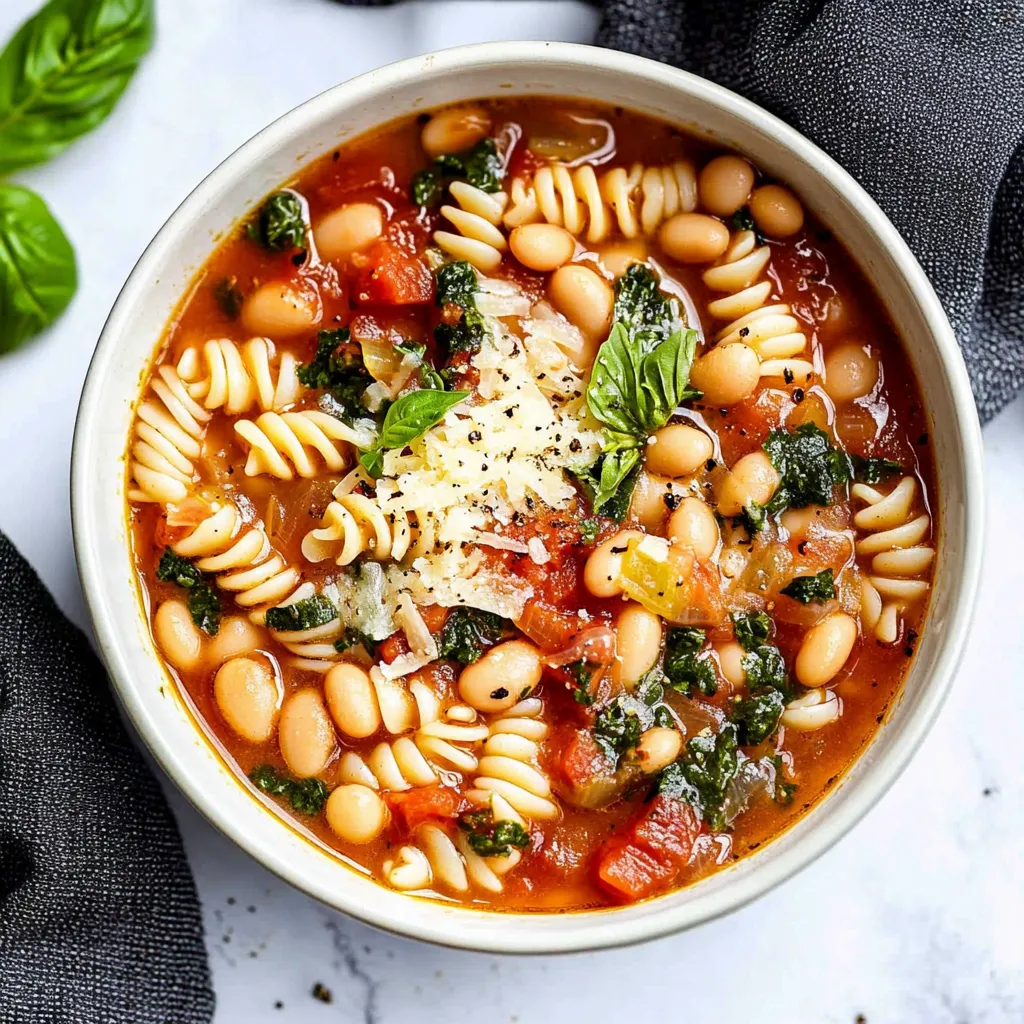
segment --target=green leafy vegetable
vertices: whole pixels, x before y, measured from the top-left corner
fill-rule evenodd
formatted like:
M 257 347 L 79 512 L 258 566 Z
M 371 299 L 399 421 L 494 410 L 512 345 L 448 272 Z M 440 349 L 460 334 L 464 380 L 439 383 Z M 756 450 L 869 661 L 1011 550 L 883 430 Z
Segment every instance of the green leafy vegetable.
M 788 687 L 785 664 L 777 647 L 765 644 L 745 653 L 740 661 L 745 674 L 748 688 L 753 691 L 765 688 L 774 688 L 786 692 Z
M 154 34 L 153 0 L 52 0 L 21 25 L 0 56 L 0 175 L 51 159 L 101 123 L 113 109 L 151 45 Z
M 621 522 L 627 514 L 640 471 L 640 454 L 637 447 L 605 453 L 586 471 L 575 474 L 589 496 L 594 511 L 616 522 Z
M 442 265 L 436 272 L 436 287 L 435 298 L 438 308 L 452 303 L 466 310 L 476 309 L 475 295 L 478 290 L 477 273 L 467 261 L 453 261 Z
M 581 539 L 584 544 L 592 544 L 596 541 L 601 529 L 600 519 L 592 518 L 583 519 L 579 524 L 579 528 Z
M 685 756 L 666 767 L 655 786 L 655 793 L 684 799 L 693 805 L 711 830 L 719 831 L 726 827 L 726 800 L 729 788 L 740 766 L 737 729 L 732 723 L 725 723 L 718 734 L 700 733 L 687 742 Z
M 434 330 L 434 339 L 445 348 L 450 356 L 458 352 L 475 352 L 480 349 L 485 333 L 485 322 L 483 316 L 474 310 L 466 310 L 456 324 L 439 323 Z
M 418 171 L 412 178 L 410 189 L 410 194 L 413 204 L 422 207 L 432 207 L 440 200 L 443 188 L 441 176 L 436 166 Z
M 315 628 L 333 621 L 338 617 L 338 610 L 330 599 L 323 595 L 316 594 L 288 605 L 267 609 L 265 623 L 269 629 L 281 632 L 296 632 Z
M 157 578 L 162 581 L 172 583 L 188 591 L 188 609 L 195 625 L 211 636 L 216 635 L 219 629 L 219 620 L 221 609 L 220 601 L 208 579 L 187 559 L 176 554 L 168 548 L 162 553 L 157 569 Z
M 764 612 L 751 612 L 733 611 L 731 615 L 736 639 L 746 651 L 754 650 L 770 639 L 774 632 L 774 625 L 770 617 Z
M 485 650 L 503 638 L 508 633 L 508 623 L 500 616 L 477 609 L 466 607 L 459 607 L 450 611 L 438 640 L 439 657 L 454 660 L 465 665 L 478 661 Z
M 77 274 L 74 250 L 44 202 L 36 193 L 17 185 L 0 185 L 0 353 L 13 350 L 54 322 L 68 305 L 76 290 Z M 0 160 L 3 152 L 3 140 L 0 134 Z
M 645 264 L 632 264 L 616 282 L 612 322 L 620 323 L 640 349 L 648 351 L 671 335 L 677 318 L 673 304 L 660 290 L 657 277 Z
M 756 225 L 748 206 L 744 206 L 737 211 L 730 219 L 730 225 L 734 231 L 746 231 L 744 230 L 756 231 Z
M 573 697 L 576 703 L 585 706 L 590 706 L 595 703 L 596 697 L 590 690 L 590 686 L 593 675 L 593 671 L 584 659 L 567 664 L 565 667 L 577 685 L 573 690 Z
M 852 468 L 848 455 L 834 448 L 827 434 L 813 423 L 804 423 L 791 432 L 784 429 L 777 429 L 770 432 L 762 447 L 781 477 L 779 486 L 765 507 L 768 513 L 775 514 L 789 507 L 802 508 L 811 505 L 831 505 L 834 487 L 850 479 Z
M 411 181 L 410 192 L 413 203 L 422 207 L 431 207 L 438 203 L 449 184 L 455 180 L 464 180 L 485 192 L 492 193 L 500 191 L 504 170 L 495 139 L 485 138 L 470 149 L 458 154 L 445 154 L 435 159 L 429 167 L 416 173 Z
M 305 248 L 307 227 L 301 200 L 297 194 L 289 190 L 283 190 L 272 195 L 264 202 L 254 220 L 248 225 L 247 232 L 250 238 L 271 251 L 287 251 Z
M 498 154 L 496 142 L 493 138 L 485 138 L 475 145 L 464 157 L 465 177 L 470 184 L 488 193 L 500 192 L 504 171 L 501 160 Z
M 774 769 L 775 777 L 773 798 L 779 805 L 788 805 L 792 803 L 793 796 L 798 787 L 795 783 L 785 782 L 785 768 L 781 756 L 775 755 L 769 759 Z
M 513 848 L 524 849 L 531 843 L 529 833 L 517 822 L 507 820 L 495 821 L 491 810 L 482 810 L 463 814 L 459 820 L 459 827 L 467 833 L 467 840 L 471 849 L 481 857 L 500 856 L 509 856 Z
M 752 537 L 763 529 L 766 521 L 766 514 L 764 506 L 752 500 L 743 507 L 740 517 L 748 533 Z
M 360 461 L 371 475 L 378 476 L 382 473 L 382 451 L 386 449 L 403 448 L 418 438 L 426 431 L 441 421 L 450 409 L 470 396 L 466 391 L 450 392 L 427 389 L 421 389 L 404 394 L 389 406 L 380 434 L 374 447 L 360 455 Z
M 243 295 L 237 285 L 237 278 L 233 276 L 221 279 L 213 287 L 213 294 L 215 299 L 226 317 L 233 320 L 238 318 L 243 304 Z
M 804 604 L 815 602 L 823 602 L 835 598 L 836 592 L 832 568 L 828 568 L 814 575 L 796 577 L 780 592 Z
M 755 745 L 762 742 L 775 732 L 785 707 L 785 698 L 780 691 L 771 689 L 742 698 L 736 698 L 732 710 L 732 718 L 738 727 L 741 743 L 745 745 Z
M 666 638 L 663 672 L 672 689 L 689 695 L 695 688 L 709 697 L 717 692 L 717 677 L 710 660 L 697 658 L 705 642 L 705 634 L 703 630 L 691 627 L 669 628 Z
M 376 643 L 364 633 L 352 627 L 345 627 L 342 634 L 334 643 L 335 650 L 342 653 L 356 646 L 362 646 L 371 657 L 376 651 Z
M 350 333 L 348 327 L 335 330 L 322 330 L 318 332 L 316 353 L 310 363 L 299 367 L 296 376 L 305 387 L 322 390 L 330 394 L 337 404 L 337 411 L 341 418 L 350 422 L 370 415 L 361 402 L 362 396 L 373 380 L 364 364 L 360 347 L 354 343 L 350 343 Z
M 854 477 L 857 481 L 870 485 L 874 485 L 886 479 L 895 474 L 904 472 L 900 463 L 892 460 L 881 458 L 864 458 L 857 456 L 852 456 L 852 461 Z
M 627 706 L 623 699 L 619 698 L 602 708 L 597 715 L 592 729 L 594 739 L 611 760 L 617 765 L 626 753 L 636 748 L 640 741 L 643 729 L 641 720 L 636 710 Z
M 286 798 L 296 812 L 307 815 L 314 815 L 321 812 L 329 796 L 329 790 L 321 780 L 313 778 L 295 780 L 271 765 L 265 764 L 257 767 L 249 775 L 250 781 L 260 790 L 270 795 Z

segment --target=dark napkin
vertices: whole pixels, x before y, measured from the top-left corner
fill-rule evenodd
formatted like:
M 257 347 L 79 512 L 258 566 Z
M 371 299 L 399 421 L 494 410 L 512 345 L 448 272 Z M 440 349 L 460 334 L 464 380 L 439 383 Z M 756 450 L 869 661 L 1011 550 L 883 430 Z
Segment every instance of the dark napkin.
M 34 572 L 0 532 L 0 869 L 0 1024 L 204 1024 L 212 1018 L 213 1006 L 199 905 L 176 826 L 159 787 L 126 734 L 117 713 L 104 670 L 82 633 L 65 619 Z

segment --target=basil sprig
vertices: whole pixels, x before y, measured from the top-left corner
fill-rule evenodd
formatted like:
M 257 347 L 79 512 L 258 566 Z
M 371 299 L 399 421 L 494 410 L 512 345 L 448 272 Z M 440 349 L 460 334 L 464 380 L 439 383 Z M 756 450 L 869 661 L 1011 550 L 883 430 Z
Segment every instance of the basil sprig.
M 589 410 L 605 427 L 602 456 L 581 480 L 591 496 L 594 510 L 620 520 L 625 515 L 638 471 L 642 448 L 649 434 L 664 426 L 682 401 L 700 395 L 687 384 L 697 344 L 697 332 L 681 329 L 674 303 L 661 293 L 655 275 L 646 266 L 634 265 L 616 282 L 615 321 L 608 338 L 598 351 L 586 397 Z
M 448 392 L 430 389 L 421 389 L 404 394 L 389 407 L 379 435 L 373 447 L 361 453 L 360 462 L 370 475 L 376 478 L 383 474 L 383 450 L 405 447 L 443 419 L 447 411 L 469 396 L 469 392 L 463 391 Z

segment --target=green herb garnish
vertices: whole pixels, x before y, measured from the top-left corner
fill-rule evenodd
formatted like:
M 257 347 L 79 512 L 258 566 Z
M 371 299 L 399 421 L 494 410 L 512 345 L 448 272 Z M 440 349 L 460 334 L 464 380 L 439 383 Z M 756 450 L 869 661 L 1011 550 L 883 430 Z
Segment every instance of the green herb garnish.
M 725 723 L 718 734 L 699 734 L 688 741 L 684 756 L 663 770 L 654 788 L 654 793 L 684 799 L 695 808 L 712 831 L 719 831 L 727 826 L 726 805 L 729 789 L 740 765 L 737 729 L 732 723 Z
M 162 553 L 157 569 L 156 576 L 160 581 L 172 583 L 188 591 L 188 609 L 195 625 L 211 636 L 216 635 L 219 629 L 221 606 L 219 599 L 208 578 L 187 559 L 175 553 L 168 548 Z
M 296 812 L 307 815 L 315 815 L 321 812 L 329 795 L 328 787 L 319 779 L 311 778 L 296 780 L 271 765 L 265 764 L 257 767 L 249 775 L 250 781 L 259 789 L 269 795 L 286 798 Z
M 855 455 L 851 459 L 853 467 L 854 477 L 857 481 L 870 485 L 874 485 L 879 483 L 895 474 L 904 472 L 901 464 L 892 460 L 881 458 L 863 458 Z
M 266 611 L 265 623 L 268 628 L 280 632 L 296 632 L 312 629 L 334 621 L 338 616 L 338 610 L 330 599 L 323 595 L 314 595 L 287 605 L 271 608 Z
M 472 850 L 481 857 L 500 856 L 509 856 L 513 848 L 523 850 L 531 843 L 529 833 L 517 822 L 507 820 L 495 821 L 492 812 L 488 809 L 462 814 L 458 823 L 460 828 L 467 833 L 467 840 Z
M 832 568 L 828 568 L 814 575 L 796 577 L 780 592 L 804 604 L 830 600 L 836 598 L 836 591 Z
M 468 607 L 457 607 L 449 613 L 438 639 L 439 658 L 454 660 L 466 666 L 480 659 L 485 650 L 501 640 L 509 631 L 509 623 L 499 615 Z
M 441 265 L 436 272 L 436 285 L 435 298 L 438 308 L 451 304 L 456 305 L 465 310 L 476 309 L 475 295 L 478 290 L 477 273 L 467 261 L 454 261 Z
M 288 251 L 305 248 L 307 227 L 302 202 L 298 194 L 290 190 L 282 190 L 270 196 L 264 201 L 255 217 L 248 225 L 246 231 L 249 238 L 271 251 Z
M 831 505 L 834 488 L 850 479 L 852 471 L 850 459 L 846 454 L 834 448 L 827 434 L 813 423 L 804 423 L 791 432 L 784 429 L 772 430 L 762 446 L 780 476 L 780 484 L 764 509 L 770 514 L 775 514 L 789 507 L 802 508 L 811 505 Z
M 694 627 L 675 627 L 667 630 L 663 671 L 669 685 L 678 692 L 689 694 L 695 689 L 708 696 L 714 695 L 717 691 L 717 676 L 709 659 L 699 659 L 698 655 L 705 643 L 705 631 Z
M 641 720 L 636 710 L 629 708 L 620 697 L 603 708 L 597 713 L 592 732 L 595 740 L 605 753 L 617 766 L 623 756 L 639 744 L 643 730 Z

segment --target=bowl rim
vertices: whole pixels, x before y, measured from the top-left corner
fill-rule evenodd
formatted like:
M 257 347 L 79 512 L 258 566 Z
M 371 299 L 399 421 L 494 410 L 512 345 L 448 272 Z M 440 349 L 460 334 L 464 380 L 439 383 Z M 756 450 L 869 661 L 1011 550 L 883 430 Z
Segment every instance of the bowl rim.
M 967 372 L 955 337 L 932 286 L 904 240 L 867 192 L 834 160 L 791 127 L 752 102 L 703 78 L 633 54 L 581 44 L 518 40 L 458 46 L 394 62 L 335 85 L 277 118 L 230 154 L 187 195 L 148 244 L 121 289 L 102 330 L 90 364 L 77 413 L 71 463 L 71 503 L 74 546 L 80 579 L 94 630 L 119 703 L 157 762 L 202 815 L 266 868 L 305 893 L 369 925 L 401 935 L 462 949 L 510 953 L 570 952 L 621 946 L 661 937 L 729 913 L 765 893 L 817 858 L 849 831 L 884 794 L 907 765 L 938 715 L 962 657 L 979 586 L 983 547 L 984 511 L 983 456 L 980 426 Z M 615 909 L 603 911 L 602 927 L 544 931 L 545 919 L 588 915 L 494 912 L 474 908 L 460 913 L 493 919 L 490 928 L 459 929 L 459 916 L 447 905 L 427 923 L 410 924 L 383 906 L 353 903 L 300 875 L 291 861 L 246 835 L 189 776 L 189 758 L 164 737 L 133 686 L 126 652 L 131 639 L 108 607 L 97 537 L 104 531 L 92 513 L 94 483 L 87 470 L 95 441 L 101 374 L 133 305 L 144 300 L 144 288 L 157 261 L 176 246 L 190 211 L 286 144 L 299 127 L 323 122 L 337 104 L 347 106 L 424 77 L 479 66 L 514 67 L 524 61 L 617 73 L 677 89 L 766 133 L 802 162 L 813 165 L 844 197 L 883 246 L 917 302 L 950 391 L 965 488 L 963 569 L 934 669 L 892 747 L 859 778 L 840 806 L 789 848 L 714 893 L 634 919 L 623 918 Z M 531 934 L 501 935 L 502 919 L 528 917 L 537 923 Z

